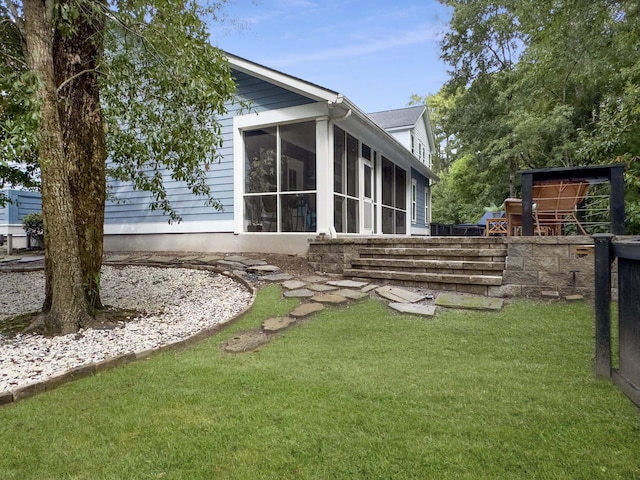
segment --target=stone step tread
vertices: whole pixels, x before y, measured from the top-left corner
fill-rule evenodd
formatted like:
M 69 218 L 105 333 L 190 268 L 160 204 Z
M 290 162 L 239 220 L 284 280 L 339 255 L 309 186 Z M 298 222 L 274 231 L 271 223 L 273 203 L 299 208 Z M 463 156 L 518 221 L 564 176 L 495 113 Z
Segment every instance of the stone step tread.
M 351 276 L 361 278 L 374 278 L 394 280 L 456 284 L 475 285 L 483 285 L 498 286 L 502 285 L 502 276 L 494 275 L 469 275 L 453 274 L 431 273 L 424 273 L 382 270 L 345 269 L 344 276 Z
M 406 268 L 448 269 L 458 270 L 488 270 L 503 271 L 505 268 L 505 262 L 466 260 L 435 260 L 383 258 L 358 258 L 351 260 L 352 267 L 357 266 L 393 267 Z
M 360 248 L 358 251 L 361 257 L 364 255 L 370 255 L 419 256 L 443 256 L 466 257 L 505 257 L 507 254 L 507 248 L 501 246 L 498 248 L 452 248 L 448 247 L 438 248 L 414 248 L 392 247 L 374 247 Z

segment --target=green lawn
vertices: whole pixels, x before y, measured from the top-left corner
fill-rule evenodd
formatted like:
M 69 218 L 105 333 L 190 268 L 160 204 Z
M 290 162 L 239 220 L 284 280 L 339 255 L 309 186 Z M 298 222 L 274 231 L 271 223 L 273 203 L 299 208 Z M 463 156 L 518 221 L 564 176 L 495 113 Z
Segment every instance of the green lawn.
M 186 350 L 166 353 L 63 386 L 58 389 L 0 409 L 0 479 L 277 479 L 300 478 L 331 479 L 503 479 L 640 479 L 640 422 L 637 409 L 610 382 L 595 380 L 592 375 L 593 317 L 590 305 L 516 301 L 498 313 L 442 311 L 432 320 L 392 313 L 383 302 L 373 300 L 341 308 L 330 309 L 286 331 L 256 352 L 233 355 L 221 351 L 220 344 L 239 330 L 256 327 L 268 314 L 285 315 L 297 302 L 281 300 L 277 286 L 262 289 L 251 312 L 214 338 Z

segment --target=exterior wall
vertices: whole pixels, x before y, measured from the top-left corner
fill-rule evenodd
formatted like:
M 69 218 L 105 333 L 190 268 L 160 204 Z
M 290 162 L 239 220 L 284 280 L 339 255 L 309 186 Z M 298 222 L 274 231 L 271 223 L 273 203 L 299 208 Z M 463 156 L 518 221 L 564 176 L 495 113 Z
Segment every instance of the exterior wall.
M 429 143 L 424 117 L 417 122 L 417 123 L 413 129 L 413 134 L 415 138 L 416 142 L 416 151 L 413 153 L 418 157 L 417 144 L 418 141 L 422 143 L 424 149 L 426 149 L 425 154 L 424 162 L 431 169 L 431 160 L 430 155 L 431 147 Z
M 204 199 L 193 195 L 184 182 L 173 181 L 168 174 L 163 175 L 170 202 L 183 219 L 183 223 L 169 225 L 167 217 L 160 211 L 150 211 L 151 195 L 145 192 L 134 191 L 129 183 L 111 182 L 110 191 L 119 201 L 107 201 L 105 216 L 105 233 L 108 234 L 225 232 L 232 232 L 234 228 L 234 166 L 233 143 L 233 118 L 240 113 L 237 105 L 228 105 L 229 111 L 225 116 L 219 119 L 222 128 L 223 146 L 219 151 L 221 158 L 219 162 L 212 163 L 210 169 L 206 174 L 213 196 L 223 204 L 223 211 L 217 211 L 211 207 L 204 205 Z M 241 98 L 251 102 L 251 113 L 313 103 L 310 99 L 242 73 L 234 71 L 238 87 L 237 95 Z
M 41 212 L 42 206 L 40 193 L 36 192 L 20 190 L 1 190 L 13 203 L 7 203 L 4 207 L 0 207 L 0 225 L 9 224 L 21 224 L 23 216 L 28 214 Z
M 7 236 L 6 240 L 11 249 L 16 248 L 26 248 L 28 245 L 26 234 L 22 225 L 22 219 L 26 214 L 42 212 L 41 197 L 39 192 L 35 192 L 20 190 L 1 190 L 13 203 L 8 203 L 4 207 L 0 207 L 0 235 Z
M 410 129 L 404 129 L 402 130 L 392 130 L 388 131 L 391 135 L 399 141 L 407 150 L 411 151 L 411 140 Z
M 171 252 L 191 252 L 238 253 L 247 252 L 262 253 L 266 252 L 287 254 L 306 255 L 308 251 L 308 242 L 316 235 L 300 234 L 287 234 L 286 242 L 281 235 L 253 233 L 246 235 L 236 235 L 232 233 L 204 233 L 176 234 L 170 235 L 162 233 L 158 234 L 109 235 L 105 237 L 105 251 L 114 252 L 118 251 Z

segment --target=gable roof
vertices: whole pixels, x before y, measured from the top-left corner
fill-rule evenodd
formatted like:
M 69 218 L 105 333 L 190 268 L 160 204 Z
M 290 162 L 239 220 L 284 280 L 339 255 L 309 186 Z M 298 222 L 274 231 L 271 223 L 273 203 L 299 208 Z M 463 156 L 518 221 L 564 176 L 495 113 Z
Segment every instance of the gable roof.
M 426 109 L 426 105 L 418 105 L 410 107 L 371 113 L 367 114 L 374 122 L 384 129 L 391 129 L 403 127 L 414 127 Z
M 330 111 L 336 111 L 341 113 L 343 119 L 356 121 L 370 131 L 376 132 L 376 135 L 400 155 L 407 164 L 411 165 L 427 177 L 438 182 L 439 177 L 426 165 L 416 160 L 413 154 L 409 151 L 395 138 L 387 131 L 361 110 L 356 105 L 341 94 L 329 89 L 256 63 L 240 57 L 224 52 L 230 66 L 235 69 L 297 93 L 317 101 L 326 101 Z

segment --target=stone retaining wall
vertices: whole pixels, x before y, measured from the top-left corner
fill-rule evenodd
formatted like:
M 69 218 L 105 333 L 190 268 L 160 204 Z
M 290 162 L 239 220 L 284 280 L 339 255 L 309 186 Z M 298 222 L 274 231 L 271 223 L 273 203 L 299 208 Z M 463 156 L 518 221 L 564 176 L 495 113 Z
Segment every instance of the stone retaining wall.
M 592 299 L 594 295 L 594 268 L 593 241 L 592 237 L 574 236 L 565 237 L 494 237 L 486 239 L 492 246 L 507 244 L 506 266 L 503 275 L 503 285 L 499 287 L 492 287 L 491 296 L 514 297 L 539 297 L 548 292 L 556 292 L 561 296 L 579 294 Z M 352 259 L 358 257 L 359 248 L 400 244 L 429 245 L 433 246 L 437 242 L 450 247 L 461 247 L 483 241 L 481 237 L 407 237 L 403 238 L 381 237 L 357 238 L 356 236 L 336 239 L 318 239 L 309 243 L 308 261 L 316 270 L 328 273 L 341 274 L 345 268 L 349 267 Z M 612 283 L 613 297 L 617 298 L 617 278 L 614 267 Z
M 544 292 L 557 292 L 562 296 L 577 294 L 592 298 L 594 294 L 594 268 L 593 241 L 591 237 L 570 236 L 566 237 L 557 237 L 513 237 L 505 238 L 507 249 L 506 265 L 503 275 L 503 288 L 505 287 L 505 296 L 530 297 L 537 297 L 542 296 Z

